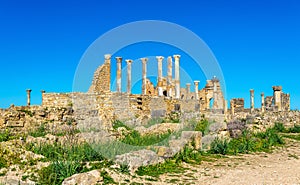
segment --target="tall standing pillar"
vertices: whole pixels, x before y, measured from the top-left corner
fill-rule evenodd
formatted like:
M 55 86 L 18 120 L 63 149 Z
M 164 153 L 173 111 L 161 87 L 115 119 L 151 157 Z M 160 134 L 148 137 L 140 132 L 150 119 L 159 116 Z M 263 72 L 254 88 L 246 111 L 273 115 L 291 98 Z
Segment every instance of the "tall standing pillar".
M 133 60 L 128 59 L 127 61 L 126 59 L 127 67 L 127 93 L 130 94 L 131 94 L 131 65 L 133 61 Z
M 254 91 L 252 88 L 250 91 L 250 112 L 253 113 L 254 111 Z
M 261 112 L 264 113 L 265 111 L 265 101 L 264 94 L 262 91 L 261 96 Z
M 280 86 L 273 86 L 273 90 L 274 102 L 276 108 L 277 106 L 277 110 L 280 111 L 282 110 L 282 99 L 281 101 L 282 87 Z
M 186 83 L 186 99 L 190 99 L 190 90 L 191 84 L 190 83 Z
M 180 55 L 175 55 L 173 56 L 175 60 L 175 98 L 178 99 L 180 98 L 180 63 L 179 65 L 180 61 Z
M 195 91 L 195 99 L 198 100 L 199 100 L 199 85 L 200 81 L 194 81 Z
M 121 75 L 122 61 L 122 57 L 116 57 L 117 65 L 117 92 L 121 93 Z
M 167 66 L 168 64 L 167 78 L 167 95 L 168 97 L 172 97 L 173 96 L 172 93 L 172 58 L 170 55 L 167 60 L 168 62 Z
M 147 91 L 146 87 L 146 83 L 147 77 L 146 72 L 147 74 L 147 64 L 148 58 L 141 58 L 142 64 L 142 94 L 145 95 L 147 94 L 146 89 Z
M 27 94 L 27 105 L 30 106 L 31 102 L 31 91 L 33 90 L 30 89 L 28 89 L 26 90 Z
M 158 92 L 158 96 L 163 96 L 162 81 L 163 83 L 162 74 L 162 62 L 164 58 L 165 57 L 159 56 L 156 57 L 158 64 L 158 84 L 157 82 L 158 86 L 157 84 Z

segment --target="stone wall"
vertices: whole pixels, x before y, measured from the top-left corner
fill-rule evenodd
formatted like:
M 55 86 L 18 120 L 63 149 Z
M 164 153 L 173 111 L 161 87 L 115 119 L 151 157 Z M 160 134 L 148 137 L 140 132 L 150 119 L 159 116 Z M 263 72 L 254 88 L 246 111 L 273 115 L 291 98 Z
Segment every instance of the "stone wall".
M 105 62 L 102 66 L 98 67 L 94 74 L 93 80 L 91 85 L 88 91 L 88 93 L 103 93 L 110 92 L 110 85 L 111 79 L 110 74 L 111 76 L 110 56 L 104 56 L 106 57 Z
M 231 107 L 230 108 L 234 110 L 234 113 L 240 112 L 244 112 L 245 111 L 244 106 L 244 99 L 242 98 L 234 98 L 236 99 L 232 99 L 230 103 Z
M 42 99 L 42 106 L 45 107 L 65 107 L 72 106 L 72 93 L 44 93 Z

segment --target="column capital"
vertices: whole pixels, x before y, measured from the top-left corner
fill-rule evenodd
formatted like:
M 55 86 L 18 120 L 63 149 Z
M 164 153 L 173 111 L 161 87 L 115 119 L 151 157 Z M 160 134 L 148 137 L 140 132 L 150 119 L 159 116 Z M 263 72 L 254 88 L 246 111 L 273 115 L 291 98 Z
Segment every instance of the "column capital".
M 254 89 L 250 89 L 250 92 L 253 93 L 254 93 Z
M 149 58 L 141 58 L 142 63 L 147 63 L 148 59 Z
M 41 93 L 45 93 L 46 91 L 45 90 L 41 90 Z
M 163 60 L 165 58 L 162 56 L 156 56 L 156 58 L 158 62 Z
M 105 53 L 104 58 L 107 60 L 111 59 L 111 54 L 106 54 Z
M 172 56 L 176 59 L 180 59 L 181 55 L 174 55 Z
M 195 79 L 194 84 L 199 84 L 201 82 L 197 80 L 196 81 Z
M 191 86 L 191 83 L 186 83 L 186 86 Z
M 275 91 L 282 91 L 282 86 L 272 86 L 274 92 Z
M 32 90 L 30 89 L 26 89 L 26 92 L 30 93 Z
M 264 96 L 264 92 L 263 93 L 262 91 L 261 96 Z
M 122 61 L 122 57 L 116 57 L 116 59 L 117 63 L 121 63 Z
M 125 60 L 127 64 L 131 64 L 133 61 L 134 60 L 128 59 Z

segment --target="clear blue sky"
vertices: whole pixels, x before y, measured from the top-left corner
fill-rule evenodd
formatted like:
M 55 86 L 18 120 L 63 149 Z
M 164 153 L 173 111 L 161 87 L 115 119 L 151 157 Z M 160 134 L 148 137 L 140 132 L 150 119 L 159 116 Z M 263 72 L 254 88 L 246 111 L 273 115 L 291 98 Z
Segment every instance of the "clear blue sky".
M 260 105 L 260 92 L 265 92 L 266 95 L 272 95 L 272 85 L 282 85 L 284 91 L 291 93 L 292 108 L 300 108 L 300 79 L 299 75 L 300 63 L 300 1 L 296 0 L 253 0 L 249 1 L 233 0 L 187 0 L 183 1 L 173 0 L 111 0 L 79 1 L 75 0 L 65 1 L 50 0 L 38 1 L 29 0 L 25 1 L 3 0 L 0 4 L 0 60 L 1 64 L 0 73 L 0 107 L 8 107 L 12 102 L 16 105 L 26 105 L 26 88 L 32 88 L 32 104 L 39 104 L 41 100 L 40 90 L 44 89 L 48 92 L 68 92 L 72 91 L 74 73 L 82 55 L 92 42 L 107 31 L 120 25 L 134 21 L 147 20 L 161 20 L 173 22 L 189 29 L 195 33 L 205 41 L 216 57 L 222 69 L 226 81 L 227 95 L 228 99 L 235 97 L 244 97 L 246 101 L 246 107 L 249 107 L 249 89 L 255 89 L 256 107 Z M 132 58 L 137 58 L 136 53 L 132 52 Z M 157 55 L 169 55 L 163 53 Z

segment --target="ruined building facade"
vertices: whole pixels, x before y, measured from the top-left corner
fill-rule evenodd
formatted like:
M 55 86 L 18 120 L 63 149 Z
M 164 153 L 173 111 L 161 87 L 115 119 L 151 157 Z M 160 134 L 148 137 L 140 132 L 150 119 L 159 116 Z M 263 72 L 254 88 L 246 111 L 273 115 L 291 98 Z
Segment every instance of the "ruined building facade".
M 104 55 L 104 64 L 98 67 L 95 72 L 90 88 L 86 93 L 79 92 L 65 93 L 49 93 L 42 91 L 42 106 L 30 106 L 30 96 L 31 90 L 27 89 L 27 107 L 39 110 L 45 110 L 65 108 L 71 112 L 78 125 L 85 126 L 106 128 L 110 128 L 113 120 L 121 120 L 129 124 L 137 125 L 143 123 L 152 118 L 165 117 L 170 114 L 176 112 L 183 114 L 187 113 L 198 114 L 205 114 L 215 119 L 214 115 L 221 115 L 221 121 L 232 118 L 230 115 L 234 115 L 241 112 L 248 113 L 267 112 L 290 111 L 290 95 L 282 92 L 282 86 L 273 86 L 274 95 L 265 97 L 264 93 L 261 93 L 261 109 L 254 109 L 254 90 L 250 90 L 250 109 L 244 109 L 244 98 L 239 98 L 230 100 L 230 108 L 227 112 L 227 102 L 224 97 L 219 80 L 215 77 L 206 81 L 206 85 L 203 89 L 199 89 L 200 81 L 196 80 L 186 84 L 185 88 L 180 86 L 180 55 L 169 56 L 165 59 L 161 56 L 157 56 L 155 61 L 150 61 L 146 58 L 141 58 L 138 62 L 142 62 L 142 94 L 133 94 L 132 91 L 131 75 L 132 75 L 131 67 L 133 60 L 128 59 L 124 62 L 122 57 L 111 58 L 111 54 Z M 158 67 L 156 87 L 147 77 L 147 62 L 157 62 Z M 117 83 L 116 93 L 111 91 L 111 65 L 117 65 L 116 81 Z M 121 77 L 122 65 L 126 63 L 127 68 L 126 75 L 126 80 Z M 0 121 L 4 125 L 9 122 L 12 123 L 12 118 L 4 116 Z M 167 62 L 167 76 L 163 76 L 162 62 Z M 126 92 L 122 92 L 121 84 L 126 82 L 127 86 Z M 66 120 L 63 115 L 57 120 Z M 48 119 L 47 114 L 40 119 Z M 193 82 L 195 89 L 190 89 Z M 172 77 L 173 71 L 175 75 Z

